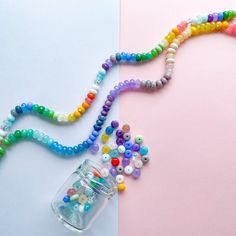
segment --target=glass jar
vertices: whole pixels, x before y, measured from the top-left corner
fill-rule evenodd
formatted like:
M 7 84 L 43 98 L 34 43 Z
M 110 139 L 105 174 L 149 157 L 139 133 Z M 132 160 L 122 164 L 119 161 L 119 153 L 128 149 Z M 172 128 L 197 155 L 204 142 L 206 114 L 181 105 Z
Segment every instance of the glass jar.
M 104 208 L 107 204 L 109 200 L 117 193 L 117 185 L 115 180 L 108 172 L 104 175 L 103 167 L 95 162 L 89 160 L 85 160 L 68 179 L 61 188 L 56 195 L 52 202 L 52 208 L 55 214 L 62 223 L 67 227 L 73 230 L 81 232 L 89 228 L 91 224 Z M 102 177 L 101 170 L 103 174 Z

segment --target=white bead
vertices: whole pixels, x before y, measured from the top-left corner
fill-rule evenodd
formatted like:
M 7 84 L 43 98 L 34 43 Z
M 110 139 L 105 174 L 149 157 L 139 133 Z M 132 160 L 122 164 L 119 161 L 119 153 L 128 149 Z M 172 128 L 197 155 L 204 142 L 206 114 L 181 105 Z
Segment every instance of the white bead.
M 192 33 L 191 29 L 189 28 L 187 28 L 186 31 L 188 35 L 188 37 L 190 37 Z
M 98 92 L 98 91 L 92 88 L 91 90 L 90 88 L 90 92 L 96 95 Z
M 68 116 L 64 115 L 63 116 L 63 122 L 68 122 L 69 118 L 68 120 Z
M 118 149 L 119 153 L 124 153 L 126 149 L 125 148 L 123 145 L 119 145 L 121 146 L 118 146 Z
M 102 155 L 102 161 L 104 162 L 108 162 L 111 158 L 109 154 L 106 153 Z
M 177 38 L 180 42 L 180 43 L 184 42 L 184 37 L 182 35 L 178 35 Z
M 176 50 L 177 48 L 178 50 L 178 45 L 177 44 L 173 42 L 173 43 L 170 44 L 170 47 Z
M 135 160 L 134 165 L 136 168 L 142 168 L 143 164 L 144 163 L 140 160 Z
M 124 176 L 122 175 L 117 175 L 116 178 L 116 182 L 119 183 L 123 183 L 124 181 Z
M 186 39 L 188 38 L 188 33 L 185 31 L 183 31 L 182 34 L 185 40 Z
M 167 53 L 166 58 L 174 58 L 174 54 L 172 53 Z
M 2 135 L 1 137 L 0 135 L 0 141 L 4 140 L 3 139 Z
M 97 84 L 93 84 L 92 87 L 94 89 L 98 91 L 99 90 L 99 86 Z
M 168 48 L 167 53 L 170 53 L 175 54 L 176 52 L 176 50 L 172 48 Z
M 167 40 L 163 39 L 161 42 L 165 45 L 166 48 L 169 44 Z
M 195 17 L 191 20 L 193 25 L 196 25 L 198 21 L 197 17 Z
M 180 42 L 176 37 L 173 42 L 174 43 L 176 43 L 179 47 L 180 43 Z
M 15 120 L 15 117 L 11 114 L 9 114 L 7 118 L 9 120 L 12 122 L 16 121 Z
M 171 64 L 175 63 L 175 59 L 173 58 L 168 58 L 166 61 L 167 64 Z
M 132 174 L 133 170 L 133 167 L 129 165 L 124 168 L 124 173 L 128 175 Z
M 5 137 L 7 134 L 7 132 L 1 129 L 0 130 L 0 135 L 1 137 Z
M 135 159 L 140 158 L 140 154 L 138 152 L 134 152 L 133 155 L 134 160 Z
M 107 168 L 103 168 L 101 171 L 102 178 L 103 177 L 108 177 L 109 175 L 109 170 Z
M 57 116 L 57 121 L 59 122 L 63 122 L 64 120 L 64 116 L 60 114 Z
M 117 149 L 118 147 L 119 146 L 115 143 L 112 143 L 110 146 L 111 149 Z
M 84 213 L 84 205 L 79 205 L 79 212 Z

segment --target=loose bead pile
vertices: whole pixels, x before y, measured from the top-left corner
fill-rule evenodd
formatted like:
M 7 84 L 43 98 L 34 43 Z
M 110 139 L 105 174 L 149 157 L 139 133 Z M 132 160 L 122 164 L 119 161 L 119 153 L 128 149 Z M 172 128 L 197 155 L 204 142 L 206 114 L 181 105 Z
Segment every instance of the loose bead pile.
M 59 154 L 64 155 L 69 155 L 80 154 L 93 145 L 99 134 L 99 133 L 114 100 L 120 93 L 129 89 L 138 89 L 143 88 L 150 90 L 163 87 L 172 77 L 175 60 L 174 61 L 174 56 L 180 44 L 189 37 L 205 33 L 222 31 L 227 34 L 236 35 L 236 29 L 235 24 L 227 22 L 236 17 L 236 11 L 226 11 L 222 13 L 215 13 L 199 17 L 185 21 L 178 25 L 153 49 L 149 52 L 140 54 L 131 53 L 116 53 L 115 56 L 111 56 L 102 66 L 93 85 L 84 102 L 75 112 L 68 115 L 60 115 L 51 109 L 36 104 L 28 103 L 24 103 L 20 106 L 16 106 L 11 112 L 0 128 L 0 156 L 4 155 L 7 148 L 20 139 L 27 139 L 35 140 L 45 145 L 50 149 Z M 168 46 L 166 58 L 166 71 L 164 75 L 160 80 L 154 81 L 143 81 L 135 80 L 125 81 L 114 88 L 109 94 L 96 123 L 93 127 L 94 128 L 87 140 L 75 146 L 71 147 L 64 146 L 48 136 L 36 130 L 18 130 L 13 133 L 9 134 L 8 133 L 18 116 L 32 112 L 42 115 L 42 116 L 58 122 L 71 122 L 82 116 L 94 100 L 99 89 L 99 86 L 105 76 L 107 71 L 114 65 L 118 63 L 132 63 L 141 62 L 153 59 L 165 50 Z M 94 150 L 96 153 L 96 144 Z
M 134 139 L 134 142 L 131 141 L 130 126 L 126 124 L 122 126 L 122 129 L 118 129 L 119 125 L 118 121 L 112 121 L 110 126 L 106 127 L 105 132 L 101 135 L 101 140 L 104 145 L 102 148 L 102 153 L 101 160 L 104 166 L 104 167 L 101 171 L 101 176 L 107 177 L 110 173 L 116 180 L 118 187 L 118 191 L 123 191 L 127 188 L 124 182 L 125 179 L 124 174 L 127 176 L 133 176 L 134 179 L 138 179 L 141 174 L 141 169 L 143 165 L 149 162 L 148 148 L 142 145 L 143 143 L 143 138 L 141 135 L 137 135 Z M 107 143 L 114 132 L 117 140 L 112 142 L 108 145 Z

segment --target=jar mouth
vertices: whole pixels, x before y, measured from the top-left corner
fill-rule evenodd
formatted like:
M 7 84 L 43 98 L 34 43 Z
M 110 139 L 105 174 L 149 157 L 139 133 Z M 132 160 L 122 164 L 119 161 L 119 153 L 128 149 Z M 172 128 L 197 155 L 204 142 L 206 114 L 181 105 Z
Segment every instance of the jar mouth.
M 91 189 L 109 199 L 110 198 L 116 194 L 117 190 L 117 184 L 113 176 L 110 175 L 110 174 L 106 177 L 102 177 L 101 172 L 103 168 L 99 163 L 87 159 L 77 168 L 76 172 L 86 183 Z

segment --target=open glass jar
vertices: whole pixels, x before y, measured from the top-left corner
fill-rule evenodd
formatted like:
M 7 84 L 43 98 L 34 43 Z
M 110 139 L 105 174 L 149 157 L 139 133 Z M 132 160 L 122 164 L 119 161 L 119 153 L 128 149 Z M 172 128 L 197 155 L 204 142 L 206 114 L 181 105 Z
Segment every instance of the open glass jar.
M 107 204 L 109 200 L 117 193 L 117 185 L 115 180 L 109 173 L 105 176 L 101 174 L 103 168 L 98 164 L 94 162 L 89 160 L 85 160 L 68 179 L 61 188 L 56 195 L 52 202 L 52 208 L 54 212 L 60 221 L 67 227 L 73 230 L 81 232 L 89 228 L 91 224 L 104 208 Z

